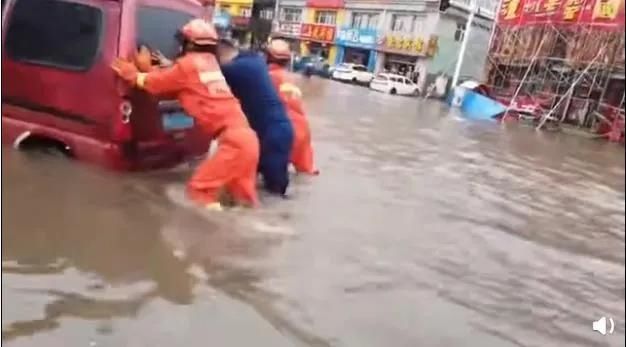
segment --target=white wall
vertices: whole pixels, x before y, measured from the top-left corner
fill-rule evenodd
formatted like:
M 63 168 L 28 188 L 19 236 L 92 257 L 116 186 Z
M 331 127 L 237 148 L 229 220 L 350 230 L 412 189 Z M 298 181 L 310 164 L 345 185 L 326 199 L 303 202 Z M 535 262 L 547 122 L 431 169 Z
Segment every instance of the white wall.
M 457 22 L 464 24 L 463 19 L 442 14 L 439 20 L 436 33 L 439 37 L 439 48 L 437 53 L 430 62 L 428 69 L 428 73 L 435 74 L 441 72 L 445 72 L 452 76 L 461 44 L 461 40 L 455 41 L 455 33 L 457 29 Z M 491 30 L 485 26 L 489 24 L 489 22 L 477 18 L 477 23 L 482 23 L 482 25 L 473 25 L 470 34 L 466 52 L 461 69 L 461 76 L 470 76 L 481 81 L 484 76 L 484 68 L 488 51 L 488 47 Z

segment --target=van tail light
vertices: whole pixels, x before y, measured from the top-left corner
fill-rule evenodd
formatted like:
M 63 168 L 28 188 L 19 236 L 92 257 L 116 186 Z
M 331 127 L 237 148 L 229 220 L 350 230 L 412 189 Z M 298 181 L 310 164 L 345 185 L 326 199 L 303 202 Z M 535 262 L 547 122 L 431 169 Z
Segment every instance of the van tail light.
M 127 100 L 125 100 L 120 103 L 119 111 L 120 111 L 118 115 L 116 115 L 113 121 L 113 140 L 117 142 L 123 142 L 130 141 L 132 138 L 131 115 L 133 110 L 132 109 L 132 104 Z

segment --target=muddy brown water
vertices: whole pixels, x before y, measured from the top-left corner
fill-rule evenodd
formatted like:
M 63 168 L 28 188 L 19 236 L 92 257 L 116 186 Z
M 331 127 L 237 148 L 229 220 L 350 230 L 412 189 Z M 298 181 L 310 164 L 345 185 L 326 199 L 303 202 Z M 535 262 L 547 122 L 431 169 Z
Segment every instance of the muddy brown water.
M 464 121 L 437 103 L 379 94 L 357 87 L 313 79 L 302 82 L 314 132 L 318 163 L 323 174 L 315 179 L 296 177 L 288 202 L 265 197 L 262 209 L 205 215 L 179 205 L 169 194 L 178 191 L 190 171 L 184 167 L 162 172 L 118 174 L 54 158 L 21 154 L 5 147 L 2 152 L 2 343 L 8 346 L 153 346 L 312 346 L 391 347 L 624 346 L 624 197 L 624 147 L 551 133 L 537 133 L 523 126 Z M 612 317 L 617 324 L 615 334 L 605 337 L 591 330 L 591 322 L 601 316 Z

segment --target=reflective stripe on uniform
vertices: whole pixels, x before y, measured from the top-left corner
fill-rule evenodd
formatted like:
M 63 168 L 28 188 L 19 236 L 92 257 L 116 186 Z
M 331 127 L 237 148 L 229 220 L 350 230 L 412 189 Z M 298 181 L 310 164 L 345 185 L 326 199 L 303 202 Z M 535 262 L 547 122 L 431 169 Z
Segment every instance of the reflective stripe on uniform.
M 297 96 L 300 97 L 302 96 L 302 93 L 300 89 L 295 85 L 291 83 L 284 83 L 280 85 L 279 91 L 282 93 L 292 93 Z
M 220 71 L 210 71 L 206 72 L 200 72 L 199 74 L 199 78 L 202 83 L 206 84 L 210 82 L 221 81 L 225 80 L 225 79 L 223 75 Z
M 138 73 L 136 79 L 136 85 L 141 88 L 142 88 L 145 86 L 145 82 L 147 77 L 147 73 Z

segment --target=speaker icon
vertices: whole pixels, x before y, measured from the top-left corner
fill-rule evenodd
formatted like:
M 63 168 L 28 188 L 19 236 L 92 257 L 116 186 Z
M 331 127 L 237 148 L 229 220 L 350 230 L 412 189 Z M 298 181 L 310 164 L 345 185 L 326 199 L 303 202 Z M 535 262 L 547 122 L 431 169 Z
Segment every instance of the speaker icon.
M 606 335 L 607 333 L 611 334 L 614 332 L 615 326 L 614 322 L 612 318 L 608 318 L 608 322 L 610 323 L 610 328 L 607 332 L 607 319 L 606 317 L 602 317 L 596 321 L 595 320 L 592 324 L 592 328 L 593 330 L 598 332 L 603 335 Z

